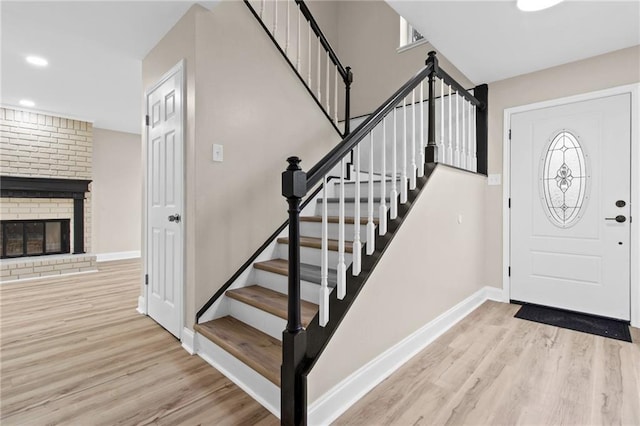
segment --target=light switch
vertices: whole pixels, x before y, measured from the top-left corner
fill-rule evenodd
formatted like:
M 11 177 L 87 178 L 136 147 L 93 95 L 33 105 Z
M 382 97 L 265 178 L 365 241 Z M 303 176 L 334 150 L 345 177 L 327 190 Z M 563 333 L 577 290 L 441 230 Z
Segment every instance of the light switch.
M 222 162 L 223 160 L 223 146 L 218 144 L 213 144 L 213 158 L 212 158 L 214 162 Z
M 501 183 L 501 174 L 489 174 L 488 177 L 488 185 L 493 186 L 502 184 Z
M 462 214 L 458 214 L 457 220 L 458 224 L 462 224 L 463 220 L 463 218 Z

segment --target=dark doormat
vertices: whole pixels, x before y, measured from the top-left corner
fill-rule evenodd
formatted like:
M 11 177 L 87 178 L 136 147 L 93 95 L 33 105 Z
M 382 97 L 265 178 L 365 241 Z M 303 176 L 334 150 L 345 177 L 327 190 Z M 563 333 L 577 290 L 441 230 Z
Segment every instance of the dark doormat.
M 543 306 L 528 304 L 524 304 L 514 317 L 518 318 L 587 333 L 629 342 L 631 342 L 631 337 L 628 324 L 623 321 L 577 313 Z

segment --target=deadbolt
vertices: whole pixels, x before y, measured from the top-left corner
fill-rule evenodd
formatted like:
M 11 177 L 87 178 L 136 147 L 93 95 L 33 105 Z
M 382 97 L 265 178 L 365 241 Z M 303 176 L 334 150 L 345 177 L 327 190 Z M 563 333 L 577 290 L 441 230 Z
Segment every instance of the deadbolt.
M 616 201 L 615 205 L 620 208 L 624 207 L 626 206 L 626 202 L 623 200 L 620 200 Z
M 605 218 L 605 220 L 614 220 L 619 223 L 623 223 L 626 221 L 626 217 L 623 215 L 619 215 L 614 218 Z

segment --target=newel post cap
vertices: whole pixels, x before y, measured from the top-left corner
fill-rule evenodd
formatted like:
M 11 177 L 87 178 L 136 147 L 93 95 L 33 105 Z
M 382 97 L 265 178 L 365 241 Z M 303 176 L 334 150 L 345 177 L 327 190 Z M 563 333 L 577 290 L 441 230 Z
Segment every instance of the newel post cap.
M 282 195 L 287 198 L 301 198 L 305 196 L 307 192 L 306 184 L 307 180 L 306 172 L 302 171 L 299 165 L 301 159 L 294 156 L 287 159 L 289 164 L 286 170 L 282 174 Z

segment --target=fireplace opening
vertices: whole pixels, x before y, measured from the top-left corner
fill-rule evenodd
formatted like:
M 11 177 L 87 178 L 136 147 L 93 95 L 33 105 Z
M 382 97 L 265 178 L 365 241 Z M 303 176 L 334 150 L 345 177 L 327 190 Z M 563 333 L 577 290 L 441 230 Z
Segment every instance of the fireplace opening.
M 50 219 L 48 220 L 11 220 L 1 221 L 0 226 L 0 245 L 2 249 L 1 258 L 11 258 L 48 255 L 70 253 L 70 219 Z

